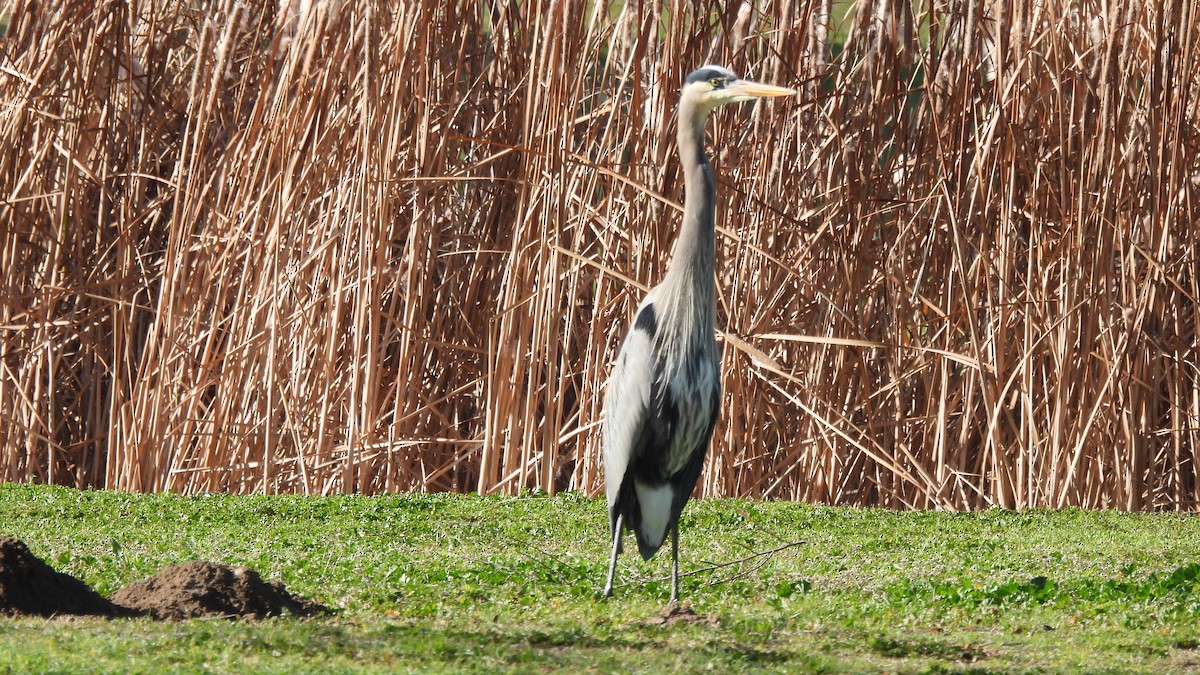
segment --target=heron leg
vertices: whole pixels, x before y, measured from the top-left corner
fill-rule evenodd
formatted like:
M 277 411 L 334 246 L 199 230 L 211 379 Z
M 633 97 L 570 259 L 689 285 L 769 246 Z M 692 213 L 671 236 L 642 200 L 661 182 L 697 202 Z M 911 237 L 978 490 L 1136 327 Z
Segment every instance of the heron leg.
M 679 569 L 678 546 L 678 522 L 676 522 L 672 529 L 672 590 L 670 603 L 677 603 L 679 596 Z
M 615 575 L 617 560 L 623 528 L 623 514 L 619 514 L 614 529 L 610 561 L 607 579 L 603 592 L 603 598 L 611 597 Z

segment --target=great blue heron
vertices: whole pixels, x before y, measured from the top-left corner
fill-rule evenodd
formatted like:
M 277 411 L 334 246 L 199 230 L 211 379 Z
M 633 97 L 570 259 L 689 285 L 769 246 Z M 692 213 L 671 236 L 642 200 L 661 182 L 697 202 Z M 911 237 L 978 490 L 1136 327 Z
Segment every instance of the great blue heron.
M 648 560 L 660 549 L 669 530 L 672 548 L 672 603 L 679 596 L 678 519 L 696 484 L 714 428 L 720 394 L 719 363 L 714 334 L 715 304 L 715 177 L 704 151 L 704 126 L 709 113 L 718 106 L 762 97 L 794 95 L 795 90 L 742 80 L 726 68 L 709 64 L 689 74 L 682 88 L 678 112 L 678 148 L 683 167 L 685 199 L 682 223 L 663 281 L 648 292 L 636 312 L 634 323 L 624 342 L 609 381 L 605 405 L 604 456 L 612 549 L 604 596 L 610 597 L 625 528 L 633 531 L 642 557 Z

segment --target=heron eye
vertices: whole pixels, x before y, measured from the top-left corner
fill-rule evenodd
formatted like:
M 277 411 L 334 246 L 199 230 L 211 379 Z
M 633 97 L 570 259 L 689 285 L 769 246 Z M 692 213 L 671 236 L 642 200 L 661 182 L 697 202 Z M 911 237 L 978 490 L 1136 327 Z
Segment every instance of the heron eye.
M 716 88 L 720 88 L 722 85 L 722 80 L 718 78 L 714 78 L 710 80 L 711 87 Z

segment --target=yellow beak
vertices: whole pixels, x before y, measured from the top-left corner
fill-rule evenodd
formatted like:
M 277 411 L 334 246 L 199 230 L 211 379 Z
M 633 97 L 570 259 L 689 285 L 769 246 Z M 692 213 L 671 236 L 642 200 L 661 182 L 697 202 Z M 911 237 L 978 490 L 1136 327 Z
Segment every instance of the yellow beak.
M 794 89 L 749 81 L 745 80 L 736 80 L 727 86 L 726 91 L 734 96 L 751 98 L 789 96 L 798 93 Z

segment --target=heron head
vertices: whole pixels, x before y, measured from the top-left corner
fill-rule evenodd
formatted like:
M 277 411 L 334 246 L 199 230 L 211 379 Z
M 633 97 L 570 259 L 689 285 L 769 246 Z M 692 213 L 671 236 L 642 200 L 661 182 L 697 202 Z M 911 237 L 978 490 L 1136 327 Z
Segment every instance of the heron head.
M 721 66 L 707 65 L 691 73 L 686 79 L 682 93 L 682 98 L 693 98 L 701 109 L 706 112 L 724 104 L 747 101 L 763 97 L 787 96 L 796 94 L 796 90 L 741 79 L 731 71 Z

